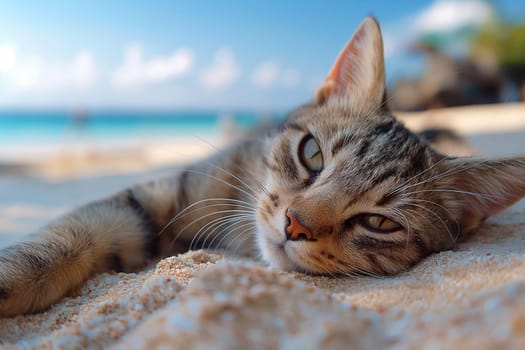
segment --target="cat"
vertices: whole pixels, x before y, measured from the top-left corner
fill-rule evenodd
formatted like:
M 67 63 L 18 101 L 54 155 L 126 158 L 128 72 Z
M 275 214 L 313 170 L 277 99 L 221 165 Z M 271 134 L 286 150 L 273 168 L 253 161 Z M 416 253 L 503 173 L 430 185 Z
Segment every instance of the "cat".
M 107 198 L 82 206 L 58 219 L 25 240 L 0 252 L 0 316 L 4 317 L 41 311 L 77 289 L 92 275 L 112 270 L 128 272 L 139 270 L 157 259 L 198 247 L 226 249 L 257 256 L 269 266 L 283 270 L 335 276 L 358 275 L 392 275 L 407 270 L 430 254 L 451 248 L 478 228 L 486 218 L 513 204 L 525 195 L 525 156 L 494 160 L 448 157 L 435 151 L 421 138 L 408 130 L 391 115 L 387 105 L 381 32 L 376 19 L 367 17 L 338 57 L 326 80 L 320 87 L 311 101 L 295 110 L 278 126 L 250 135 L 224 151 L 188 167 L 174 176 L 131 187 Z

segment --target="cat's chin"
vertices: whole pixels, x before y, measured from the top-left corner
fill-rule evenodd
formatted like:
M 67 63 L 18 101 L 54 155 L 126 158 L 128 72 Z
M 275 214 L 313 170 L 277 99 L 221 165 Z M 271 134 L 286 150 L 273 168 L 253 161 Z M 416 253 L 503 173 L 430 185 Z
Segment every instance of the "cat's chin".
M 290 272 L 295 272 L 310 273 L 317 274 L 318 272 L 312 270 L 306 267 L 303 267 L 301 263 L 295 262 L 293 255 L 289 253 L 286 246 L 287 242 L 286 241 L 281 243 L 272 242 L 267 239 L 263 239 L 259 241 L 259 245 L 262 255 L 263 260 L 271 267 L 277 269 Z
M 285 271 L 294 272 L 299 272 L 313 274 L 322 274 L 322 272 L 316 270 L 309 266 L 306 266 L 305 262 L 300 258 L 300 254 L 294 251 L 293 243 L 302 244 L 299 242 L 293 242 L 287 241 L 283 236 L 282 238 L 272 230 L 267 231 L 263 228 L 259 228 L 256 236 L 257 238 L 257 244 L 263 261 L 273 268 Z
M 273 242 L 266 238 L 259 238 L 258 243 L 262 258 L 270 267 L 286 271 L 301 271 L 300 267 L 291 260 L 287 254 L 284 246 L 286 242 Z

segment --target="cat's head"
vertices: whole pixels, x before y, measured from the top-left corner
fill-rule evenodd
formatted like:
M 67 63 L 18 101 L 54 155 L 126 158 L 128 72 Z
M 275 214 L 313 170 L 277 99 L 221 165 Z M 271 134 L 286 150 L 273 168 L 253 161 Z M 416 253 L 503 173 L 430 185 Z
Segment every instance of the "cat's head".
M 338 57 L 325 82 L 319 89 L 312 102 L 292 112 L 277 135 L 270 140 L 265 160 L 267 174 L 264 184 L 269 193 L 261 194 L 257 210 L 257 243 L 264 260 L 273 266 L 284 269 L 327 274 L 361 273 L 375 275 L 393 274 L 405 270 L 432 252 L 448 249 L 459 239 L 479 227 L 483 220 L 510 205 L 525 195 L 525 157 L 492 161 L 466 158 L 449 158 L 435 152 L 417 136 L 409 131 L 389 113 L 386 103 L 382 40 L 379 25 L 373 18 L 366 18 Z

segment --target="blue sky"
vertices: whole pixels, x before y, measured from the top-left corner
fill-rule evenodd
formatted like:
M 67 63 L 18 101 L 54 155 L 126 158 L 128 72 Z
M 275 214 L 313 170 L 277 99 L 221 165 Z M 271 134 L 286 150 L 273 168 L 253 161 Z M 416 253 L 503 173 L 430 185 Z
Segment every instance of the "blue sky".
M 384 31 L 388 79 L 418 71 L 422 67 L 403 53 L 403 48 L 414 37 L 428 30 L 440 31 L 483 20 L 487 15 L 488 4 L 477 1 L 440 0 L 428 1 L 254 1 L 93 1 L 0 1 L 0 107 L 61 108 L 147 108 L 258 109 L 266 110 L 287 109 L 308 99 L 325 75 L 340 50 L 366 15 L 373 14 L 379 19 Z M 525 20 L 525 1 L 502 0 L 493 2 L 504 15 L 516 20 Z

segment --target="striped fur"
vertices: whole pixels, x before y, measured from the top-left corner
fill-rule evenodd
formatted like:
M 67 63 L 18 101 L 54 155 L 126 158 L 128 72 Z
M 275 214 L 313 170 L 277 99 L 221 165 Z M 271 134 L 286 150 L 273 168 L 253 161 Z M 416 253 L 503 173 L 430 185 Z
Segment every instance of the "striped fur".
M 203 248 L 229 249 L 240 254 L 254 254 L 268 264 L 281 269 L 333 275 L 362 274 L 372 276 L 394 274 L 405 270 L 433 252 L 451 248 L 460 240 L 476 230 L 487 217 L 502 210 L 525 195 L 525 157 L 496 160 L 449 158 L 438 153 L 389 114 L 386 106 L 381 37 L 377 21 L 367 18 L 337 60 L 327 79 L 312 102 L 293 111 L 281 126 L 251 134 L 237 144 L 202 162 L 192 165 L 175 176 L 136 186 L 109 197 L 73 210 L 20 243 L 0 252 L 0 317 L 43 310 L 75 290 L 92 275 L 106 271 L 135 271 L 160 258 L 190 249 Z M 309 171 L 300 157 L 301 140 L 312 135 L 323 155 L 323 170 L 314 174 Z M 401 228 L 389 233 L 376 233 L 362 225 L 358 219 L 365 214 L 380 214 L 400 224 Z M 291 240 L 286 231 L 289 209 L 312 234 L 309 240 Z

